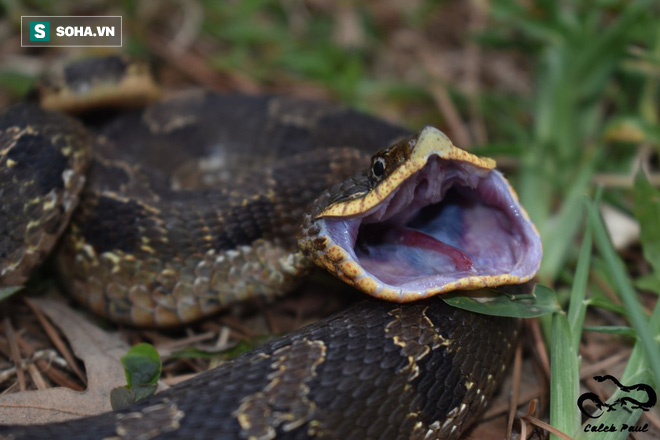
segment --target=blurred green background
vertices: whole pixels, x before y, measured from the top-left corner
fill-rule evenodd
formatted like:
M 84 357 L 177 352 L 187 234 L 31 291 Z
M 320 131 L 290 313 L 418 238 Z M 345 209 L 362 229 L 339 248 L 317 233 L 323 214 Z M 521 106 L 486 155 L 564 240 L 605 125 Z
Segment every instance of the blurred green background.
M 284 93 L 338 101 L 416 129 L 428 124 L 440 127 L 460 146 L 497 159 L 541 232 L 546 255 L 538 279 L 556 290 L 563 305 L 572 301 L 568 317 L 549 318 L 541 323 L 552 346 L 550 334 L 565 327 L 574 341 L 572 356 L 577 357 L 586 305 L 597 306 L 620 315 L 619 329 L 635 328 L 623 344 L 642 341 L 648 355 L 639 364 L 660 382 L 660 359 L 647 350 L 660 352 L 658 306 L 652 321 L 648 322 L 660 289 L 660 207 L 658 158 L 660 135 L 658 114 L 660 69 L 660 3 L 656 1 L 589 0 L 559 1 L 548 0 L 360 1 L 334 0 L 156 1 L 5 1 L 0 3 L 0 107 L 19 99 L 47 66 L 59 58 L 108 53 L 103 50 L 21 48 L 18 37 L 21 15 L 123 15 L 124 52 L 152 60 L 163 83 L 171 90 L 199 86 L 217 90 L 253 93 Z M 596 189 L 613 248 L 595 216 L 586 221 Z M 568 415 L 568 421 L 555 418 L 553 423 L 574 432 L 576 417 Z M 598 249 L 591 252 L 592 228 Z M 576 374 L 577 363 L 564 374 Z

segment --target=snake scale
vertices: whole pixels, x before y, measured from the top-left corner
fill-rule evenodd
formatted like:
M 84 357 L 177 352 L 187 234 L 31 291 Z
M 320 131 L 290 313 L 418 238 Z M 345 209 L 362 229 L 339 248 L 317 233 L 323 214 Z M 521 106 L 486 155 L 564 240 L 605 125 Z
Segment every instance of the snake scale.
M 64 285 L 74 297 L 95 312 L 117 322 L 146 326 L 178 325 L 212 313 L 233 302 L 256 296 L 271 296 L 291 291 L 314 263 L 371 296 L 391 301 L 365 300 L 340 313 L 278 339 L 125 410 L 53 425 L 0 427 L 0 439 L 39 438 L 110 438 L 133 439 L 170 438 L 458 438 L 486 405 L 504 371 L 518 330 L 516 320 L 483 316 L 449 307 L 434 294 L 448 291 L 526 282 L 536 273 L 542 255 L 537 232 L 492 160 L 475 156 L 452 145 L 440 131 L 429 127 L 416 135 L 374 117 L 336 105 L 280 96 L 251 96 L 194 91 L 103 119 L 84 109 L 87 127 L 71 117 L 26 103 L 9 108 L 0 119 L 0 285 L 20 284 L 51 249 L 67 225 L 55 258 Z M 74 94 L 90 89 L 91 82 L 123 82 L 136 90 L 133 66 L 108 58 L 96 73 L 106 78 L 86 80 L 80 65 L 64 74 Z

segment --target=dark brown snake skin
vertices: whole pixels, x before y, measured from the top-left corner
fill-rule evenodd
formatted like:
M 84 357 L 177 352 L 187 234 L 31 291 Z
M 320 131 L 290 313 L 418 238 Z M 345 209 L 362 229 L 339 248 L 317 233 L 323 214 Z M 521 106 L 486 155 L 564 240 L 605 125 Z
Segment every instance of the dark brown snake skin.
M 296 250 L 295 235 L 306 207 L 326 188 L 368 166 L 370 153 L 408 134 L 406 130 L 344 108 L 290 98 L 229 95 L 196 92 L 118 118 L 101 129 L 81 205 L 75 213 L 57 258 L 66 285 L 76 298 L 96 312 L 117 321 L 145 325 L 172 325 L 207 315 L 232 302 L 258 295 L 272 296 L 292 288 L 309 265 Z M 505 368 L 516 332 L 516 321 L 478 315 L 450 308 L 437 298 L 404 306 L 371 300 L 280 339 L 122 412 L 40 427 L 0 427 L 0 438 L 111 438 L 134 439 L 167 438 L 458 438 L 485 406 Z M 71 146 L 87 136 L 81 126 L 68 118 L 27 106 L 18 106 L 6 113 L 0 124 L 1 158 L 0 190 L 3 200 L 0 218 L 6 226 L 0 233 L 1 284 L 22 283 L 39 257 L 49 251 L 70 213 L 50 199 L 75 204 L 74 190 L 82 182 L 73 177 L 54 193 L 31 150 L 14 149 L 16 143 L 45 147 L 60 170 L 75 168 L 82 172 L 86 146 Z M 36 209 L 52 210 L 45 237 L 14 249 L 19 238 L 37 226 L 36 221 L 21 223 L 16 214 L 28 189 Z M 11 194 L 6 183 L 25 167 L 25 189 Z M 149 168 L 136 165 L 146 162 L 155 165 Z M 27 266 L 14 264 L 22 258 Z
M 273 438 L 288 439 L 326 438 L 331 439 L 413 439 L 457 438 L 483 408 L 505 369 L 516 328 L 513 320 L 473 314 L 450 307 L 437 297 L 409 305 L 398 305 L 372 300 L 360 303 L 335 316 L 318 322 L 200 375 L 127 410 L 64 423 L 41 426 L 0 428 L 0 439 L 42 438 L 95 439 L 107 438 L 128 439 L 174 438 L 189 439 Z

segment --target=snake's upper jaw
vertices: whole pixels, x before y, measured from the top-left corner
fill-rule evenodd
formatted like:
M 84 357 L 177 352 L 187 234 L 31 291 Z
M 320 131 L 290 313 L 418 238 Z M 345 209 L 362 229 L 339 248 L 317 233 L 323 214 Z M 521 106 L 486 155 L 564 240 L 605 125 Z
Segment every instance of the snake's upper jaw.
M 538 233 L 507 181 L 494 167 L 494 161 L 475 156 L 454 146 L 444 134 L 435 128 L 427 127 L 418 136 L 387 150 L 382 154 L 402 158 L 375 184 L 372 175 L 363 177 L 372 180 L 369 191 L 343 198 L 329 197 L 332 202 L 317 214 L 306 218 L 300 245 L 308 257 L 348 283 L 373 296 L 397 302 L 407 302 L 458 289 L 471 289 L 526 282 L 534 276 L 540 265 L 542 249 Z

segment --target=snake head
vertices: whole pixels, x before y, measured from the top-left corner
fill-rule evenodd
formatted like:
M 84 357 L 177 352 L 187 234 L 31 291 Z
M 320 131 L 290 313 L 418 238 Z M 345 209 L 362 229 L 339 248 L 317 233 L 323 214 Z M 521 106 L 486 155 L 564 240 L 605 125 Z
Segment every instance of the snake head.
M 410 302 L 445 292 L 523 283 L 531 279 L 540 267 L 542 247 L 538 232 L 519 202 L 516 194 L 502 174 L 495 169 L 495 160 L 481 158 L 457 147 L 438 129 L 426 126 L 419 134 L 378 152 L 372 159 L 368 170 L 334 186 L 320 196 L 304 219 L 299 239 L 300 248 L 308 258 L 349 284 L 370 295 L 394 302 Z

